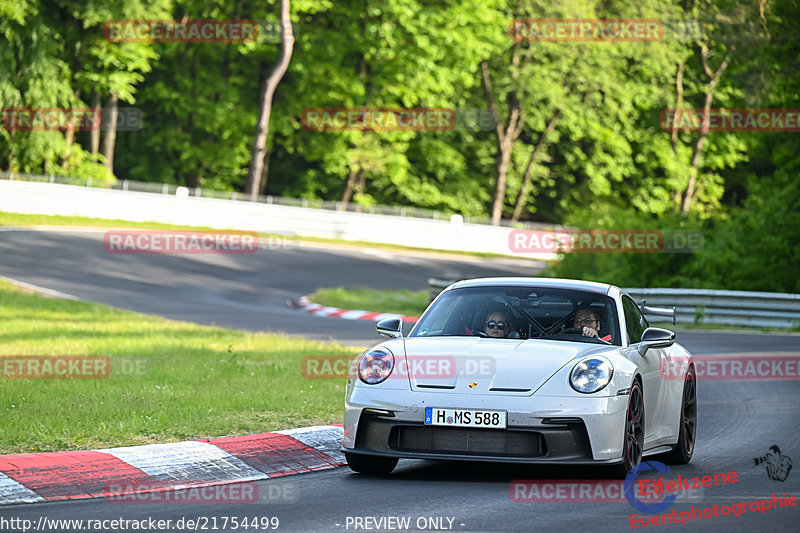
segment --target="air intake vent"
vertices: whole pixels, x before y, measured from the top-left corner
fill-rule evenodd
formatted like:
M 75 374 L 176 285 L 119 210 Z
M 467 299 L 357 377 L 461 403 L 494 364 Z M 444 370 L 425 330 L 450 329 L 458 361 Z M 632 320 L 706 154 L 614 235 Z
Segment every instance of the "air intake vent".
M 527 431 L 492 430 L 482 429 L 415 426 L 399 426 L 392 429 L 389 441 L 391 448 L 400 451 L 447 453 L 469 455 L 524 457 L 542 456 L 546 453 L 544 442 L 540 433 Z

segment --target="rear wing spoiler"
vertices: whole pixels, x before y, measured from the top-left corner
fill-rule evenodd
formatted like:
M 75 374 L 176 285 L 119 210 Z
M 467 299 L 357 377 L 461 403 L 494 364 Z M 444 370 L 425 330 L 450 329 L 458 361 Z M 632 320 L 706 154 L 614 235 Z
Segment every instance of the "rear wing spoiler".
M 646 300 L 643 299 L 640 308 L 643 313 L 649 315 L 671 317 L 673 325 L 677 324 L 676 323 L 676 307 L 669 308 L 655 307 L 649 306 L 646 304 Z

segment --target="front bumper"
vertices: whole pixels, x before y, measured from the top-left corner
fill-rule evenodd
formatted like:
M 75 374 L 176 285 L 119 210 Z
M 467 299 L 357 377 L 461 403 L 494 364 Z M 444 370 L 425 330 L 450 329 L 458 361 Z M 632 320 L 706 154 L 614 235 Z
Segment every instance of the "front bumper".
M 367 387 L 348 386 L 345 405 L 343 451 L 358 454 L 427 459 L 448 459 L 535 463 L 612 464 L 621 462 L 628 396 L 580 397 L 500 395 L 495 396 L 411 391 L 398 389 L 371 390 Z M 428 407 L 479 409 L 503 409 L 507 411 L 508 427 L 504 430 L 447 427 L 424 425 L 424 410 Z

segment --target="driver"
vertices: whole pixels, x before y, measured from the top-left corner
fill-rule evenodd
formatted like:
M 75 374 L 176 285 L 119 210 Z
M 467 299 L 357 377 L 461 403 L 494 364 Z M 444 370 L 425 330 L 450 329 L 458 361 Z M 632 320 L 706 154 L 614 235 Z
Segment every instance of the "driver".
M 582 335 L 589 337 L 597 338 L 610 343 L 611 338 L 610 334 L 600 337 L 598 333 L 601 327 L 600 317 L 596 311 L 588 307 L 582 307 L 576 311 L 573 324 L 574 328 L 581 330 Z
M 500 338 L 504 338 L 508 337 L 511 328 L 508 318 L 504 312 L 500 311 L 493 311 L 488 314 L 484 322 L 484 333 L 489 337 Z

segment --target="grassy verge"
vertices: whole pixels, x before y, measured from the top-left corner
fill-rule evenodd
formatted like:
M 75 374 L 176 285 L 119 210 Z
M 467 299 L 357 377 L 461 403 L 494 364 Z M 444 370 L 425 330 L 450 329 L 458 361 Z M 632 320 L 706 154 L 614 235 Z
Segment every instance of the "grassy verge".
M 276 335 L 243 332 L 162 319 L 87 302 L 58 300 L 42 297 L 0 280 L 0 355 L 109 355 L 114 366 L 119 357 L 138 364 L 137 371 L 117 374 L 114 369 L 106 379 L 10 379 L 6 368 L 0 375 L 0 453 L 99 448 L 252 433 L 309 425 L 341 422 L 344 379 L 305 379 L 300 372 L 303 356 L 357 354 L 358 349 Z
M 320 289 L 310 296 L 311 301 L 318 304 L 346 309 L 359 310 L 387 313 L 394 313 L 412 316 L 420 316 L 429 303 L 429 294 L 427 290 L 418 291 L 400 290 L 378 290 L 358 287 L 360 288 L 328 288 Z
M 32 227 L 37 226 L 68 226 L 91 227 L 104 227 L 146 229 L 195 230 L 219 231 L 219 229 L 201 226 L 190 226 L 169 224 L 154 222 L 135 222 L 112 219 L 103 219 L 84 217 L 19 214 L 0 211 L 0 226 Z M 305 236 L 296 236 L 292 235 L 291 239 L 299 241 L 373 248 L 401 251 L 407 251 L 437 253 L 486 258 L 509 258 L 501 254 L 474 252 L 458 250 L 439 250 L 390 244 L 361 241 L 353 241 Z M 276 236 L 276 234 L 258 233 L 262 237 Z

